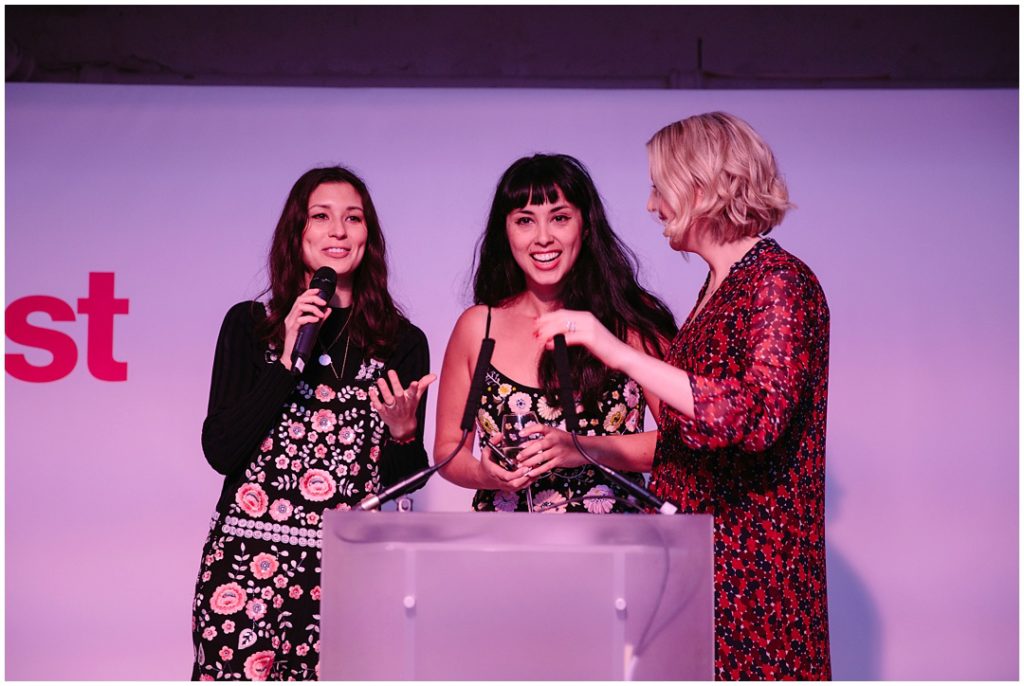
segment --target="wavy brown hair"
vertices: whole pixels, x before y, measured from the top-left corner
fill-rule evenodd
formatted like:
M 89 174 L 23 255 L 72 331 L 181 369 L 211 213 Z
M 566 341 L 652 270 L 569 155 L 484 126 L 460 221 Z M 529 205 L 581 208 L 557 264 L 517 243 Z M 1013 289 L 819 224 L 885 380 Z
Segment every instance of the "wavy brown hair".
M 474 303 L 496 307 L 506 305 L 525 291 L 526 285 L 524 274 L 512 255 L 505 223 L 509 214 L 528 205 L 555 202 L 560 194 L 581 212 L 583 220 L 581 249 L 575 262 L 561 283 L 559 298 L 564 308 L 591 311 L 602 324 L 621 340 L 626 341 L 631 331 L 636 334 L 651 354 L 664 357 L 666 342 L 675 336 L 677 329 L 671 310 L 657 297 L 638 283 L 638 260 L 611 228 L 600 196 L 590 175 L 581 162 L 570 156 L 559 154 L 539 154 L 517 160 L 505 171 L 497 186 L 485 230 L 479 242 L 473 283 Z M 580 392 L 584 406 L 591 409 L 596 407 L 610 370 L 582 346 L 568 348 L 572 377 Z M 549 401 L 556 397 L 558 385 L 552 351 L 546 351 L 541 356 L 539 371 L 542 386 Z
M 393 351 L 399 328 L 406 317 L 388 292 L 388 273 L 385 242 L 376 210 L 365 183 L 354 172 L 339 166 L 310 169 L 296 181 L 289 193 L 273 236 L 268 262 L 269 285 L 263 294 L 270 293 L 269 312 L 259 332 L 264 339 L 281 347 L 284 339 L 284 321 L 299 294 L 308 288 L 307 267 L 303 259 L 302 240 L 308 220 L 308 205 L 310 196 L 315 189 L 324 183 L 346 183 L 351 185 L 361 198 L 367 231 L 366 246 L 362 260 L 353 274 L 353 307 L 348 327 L 353 343 L 363 348 L 366 355 L 384 359 Z

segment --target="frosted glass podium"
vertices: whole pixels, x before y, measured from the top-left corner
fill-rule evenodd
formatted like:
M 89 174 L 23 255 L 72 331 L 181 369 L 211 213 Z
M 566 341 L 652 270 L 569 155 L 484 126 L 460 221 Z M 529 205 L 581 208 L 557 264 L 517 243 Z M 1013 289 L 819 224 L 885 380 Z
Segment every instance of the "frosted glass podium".
M 708 515 L 599 515 L 583 514 L 350 512 L 330 511 L 325 514 L 323 534 L 320 679 L 329 680 L 697 680 L 713 678 L 713 579 L 712 518 Z

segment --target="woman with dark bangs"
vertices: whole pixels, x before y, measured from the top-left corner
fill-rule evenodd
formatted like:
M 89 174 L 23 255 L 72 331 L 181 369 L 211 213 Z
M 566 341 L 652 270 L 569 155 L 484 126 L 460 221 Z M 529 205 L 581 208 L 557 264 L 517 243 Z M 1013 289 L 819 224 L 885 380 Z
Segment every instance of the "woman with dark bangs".
M 307 171 L 292 188 L 274 234 L 269 260 L 269 303 L 249 301 L 232 306 L 224 319 L 216 349 L 207 417 L 201 438 L 208 463 L 225 478 L 204 550 L 193 606 L 194 679 L 310 680 L 319 677 L 320 523 L 325 509 L 349 509 L 370 495 L 428 465 L 423 440 L 426 388 L 432 381 L 426 337 L 403 316 L 388 291 L 385 241 L 365 182 L 345 168 L 331 167 Z M 313 356 L 300 375 L 292 374 L 292 351 L 300 326 L 322 321 Z M 328 303 L 307 286 L 313 273 L 326 265 L 337 273 L 337 286 Z
M 558 402 L 553 356 L 532 333 L 537 316 L 561 308 L 589 310 L 620 340 L 646 353 L 661 356 L 676 326 L 668 307 L 637 283 L 635 258 L 612 231 L 595 185 L 582 163 L 566 155 L 537 155 L 515 161 L 499 181 L 479 250 L 474 279 L 474 304 L 460 316 L 448 343 L 442 371 L 437 410 L 435 455 L 447 455 L 460 440 L 459 421 L 482 338 L 492 336 L 496 343 L 477 422 L 482 434 L 480 460 L 474 458 L 468 446 L 442 471 L 445 478 L 461 486 L 477 490 L 472 506 L 477 510 L 579 512 L 601 513 L 631 511 L 620 488 L 583 460 L 576 450 L 563 444 L 543 450 L 543 437 L 565 425 Z M 574 348 L 570 360 L 574 385 L 579 391 L 578 405 L 581 440 L 609 466 L 627 472 L 637 483 L 643 483 L 642 472 L 649 468 L 656 434 L 643 434 L 646 403 L 657 414 L 660 402 L 630 378 L 612 370 L 583 348 Z M 499 467 L 486 441 L 500 442 L 498 423 L 503 415 L 522 415 L 533 412 L 541 423 L 524 427 L 522 433 L 533 437 L 518 456 L 520 463 L 536 458 L 530 466 Z

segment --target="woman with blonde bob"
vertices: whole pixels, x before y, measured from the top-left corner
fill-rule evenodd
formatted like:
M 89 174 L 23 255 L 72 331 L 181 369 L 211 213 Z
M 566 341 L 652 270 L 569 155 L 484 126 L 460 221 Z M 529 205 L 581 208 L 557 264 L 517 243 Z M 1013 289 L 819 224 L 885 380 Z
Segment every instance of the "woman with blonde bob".
M 647 208 L 658 216 L 673 250 L 697 254 L 708 263 L 709 275 L 664 362 L 613 337 L 589 312 L 561 310 L 537 318 L 536 333 L 549 347 L 555 334 L 564 334 L 569 345 L 583 346 L 608 367 L 628 375 L 663 400 L 657 442 L 653 458 L 651 487 L 659 496 L 679 504 L 682 512 L 713 514 L 715 522 L 716 678 L 726 680 L 827 679 L 831 677 L 827 617 L 824 530 L 824 474 L 829 328 L 829 311 L 822 289 L 810 268 L 765 236 L 779 224 L 792 204 L 772 151 L 748 124 L 729 114 L 717 112 L 690 117 L 662 128 L 647 143 L 653 186 Z M 544 439 L 550 445 L 571 441 L 565 432 L 549 432 Z

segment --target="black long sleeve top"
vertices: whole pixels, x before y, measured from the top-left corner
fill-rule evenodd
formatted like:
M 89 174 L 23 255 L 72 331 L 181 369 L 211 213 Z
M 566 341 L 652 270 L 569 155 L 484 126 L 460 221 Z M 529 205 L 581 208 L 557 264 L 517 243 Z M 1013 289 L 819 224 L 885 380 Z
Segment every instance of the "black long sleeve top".
M 300 377 L 293 376 L 256 332 L 256 326 L 267 316 L 263 303 L 247 301 L 233 306 L 226 315 L 219 334 L 213 367 L 208 412 L 202 428 L 202 445 L 207 461 L 216 471 L 225 476 L 224 493 L 233 492 L 262 441 L 280 419 L 282 407 L 302 378 L 313 388 L 320 382 L 337 383 L 330 368 L 311 362 Z M 382 485 L 386 487 L 427 466 L 428 462 L 423 442 L 426 402 L 425 392 L 418 407 L 415 441 L 402 445 L 386 439 L 382 445 L 379 466 Z M 429 372 L 429 351 L 426 337 L 420 329 L 404 320 L 393 352 L 383 369 L 395 369 L 404 387 Z M 340 369 L 340 359 L 334 364 L 343 381 L 354 379 L 365 352 L 353 343 L 350 347 L 346 369 Z M 319 335 L 321 340 L 332 341 L 347 318 L 346 310 L 337 309 L 324 322 Z

